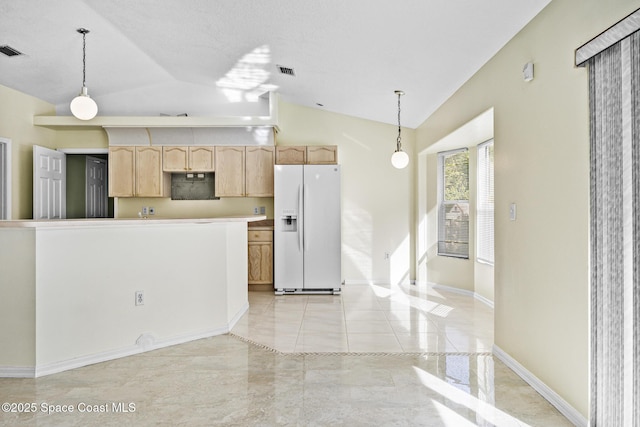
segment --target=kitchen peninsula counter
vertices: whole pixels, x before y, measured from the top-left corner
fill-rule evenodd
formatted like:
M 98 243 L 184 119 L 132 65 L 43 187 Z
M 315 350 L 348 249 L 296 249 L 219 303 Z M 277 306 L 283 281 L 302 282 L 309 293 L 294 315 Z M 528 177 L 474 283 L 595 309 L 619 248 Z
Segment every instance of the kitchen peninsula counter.
M 0 221 L 0 228 L 53 228 L 68 227 L 91 226 L 118 225 L 164 224 L 197 224 L 231 222 L 253 223 L 267 221 L 265 216 L 250 215 L 252 216 L 232 216 L 213 218 L 151 218 L 147 217 L 139 218 L 100 218 L 78 219 L 46 220 L 16 220 Z
M 264 220 L 265 216 L 239 216 L 222 218 L 170 219 L 162 218 L 0 221 L 0 323 L 4 326 L 0 331 L 0 377 L 36 377 L 205 337 L 227 333 L 248 308 L 247 279 L 247 226 L 249 222 Z

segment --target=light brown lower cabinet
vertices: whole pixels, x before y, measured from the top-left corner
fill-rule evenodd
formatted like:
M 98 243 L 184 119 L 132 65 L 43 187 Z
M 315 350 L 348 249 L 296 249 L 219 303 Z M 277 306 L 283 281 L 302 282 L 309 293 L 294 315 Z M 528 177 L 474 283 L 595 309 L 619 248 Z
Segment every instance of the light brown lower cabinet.
M 248 231 L 248 285 L 273 285 L 273 231 L 269 230 L 252 230 L 251 227 Z

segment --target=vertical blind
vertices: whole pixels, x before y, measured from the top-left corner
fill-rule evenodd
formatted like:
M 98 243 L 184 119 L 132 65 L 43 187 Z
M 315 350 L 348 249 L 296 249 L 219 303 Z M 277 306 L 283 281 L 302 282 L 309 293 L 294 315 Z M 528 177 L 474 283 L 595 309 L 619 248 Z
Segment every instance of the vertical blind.
M 492 264 L 494 263 L 494 156 L 493 139 L 478 145 L 478 167 L 477 200 L 477 260 Z
M 640 427 L 640 177 L 638 173 L 640 163 L 640 32 L 636 32 L 594 56 L 588 60 L 589 75 L 591 160 L 591 408 L 591 425 Z
M 462 149 L 438 153 L 438 202 L 439 206 L 438 219 L 438 255 L 465 258 L 469 257 L 469 154 L 467 149 Z

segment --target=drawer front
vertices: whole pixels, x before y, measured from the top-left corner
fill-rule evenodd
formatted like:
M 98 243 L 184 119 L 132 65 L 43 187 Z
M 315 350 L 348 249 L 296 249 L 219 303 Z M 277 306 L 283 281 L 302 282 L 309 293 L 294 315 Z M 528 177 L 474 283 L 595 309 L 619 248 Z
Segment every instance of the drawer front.
M 248 233 L 248 241 L 255 242 L 270 242 L 273 240 L 272 233 L 271 231 L 266 231 L 260 230 L 262 231 L 254 230 L 249 230 Z

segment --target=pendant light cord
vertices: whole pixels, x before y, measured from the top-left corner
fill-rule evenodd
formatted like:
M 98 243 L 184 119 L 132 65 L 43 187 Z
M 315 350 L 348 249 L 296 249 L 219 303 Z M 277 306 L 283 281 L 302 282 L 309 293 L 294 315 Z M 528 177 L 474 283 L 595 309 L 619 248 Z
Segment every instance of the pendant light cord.
M 401 128 L 400 121 L 401 105 L 400 98 L 402 94 L 401 92 L 398 92 L 398 126 L 397 147 L 397 151 L 401 151 Z
M 82 32 L 83 38 L 83 82 L 82 86 L 85 87 L 86 85 L 86 32 L 84 31 Z
M 83 49 L 82 53 L 83 73 L 83 79 L 82 88 L 86 87 L 86 34 L 90 32 L 90 31 L 84 28 L 78 28 L 76 31 L 81 34 L 82 34 L 83 38 Z

